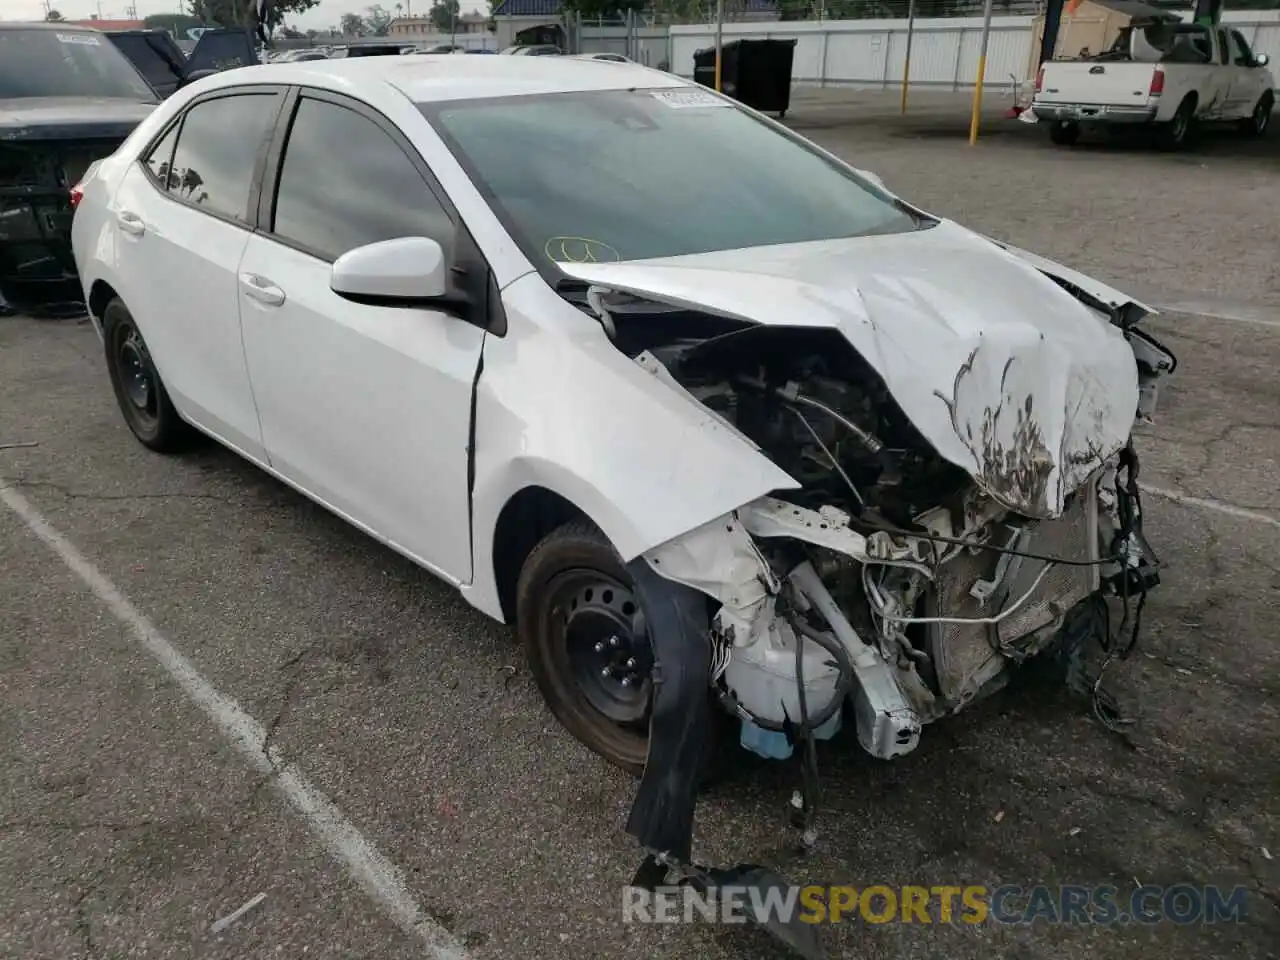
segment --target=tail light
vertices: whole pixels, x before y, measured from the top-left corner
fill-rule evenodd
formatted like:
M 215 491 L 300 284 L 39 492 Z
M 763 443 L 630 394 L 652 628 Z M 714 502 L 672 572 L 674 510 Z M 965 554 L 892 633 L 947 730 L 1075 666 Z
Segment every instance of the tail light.
M 70 189 L 69 194 L 70 205 L 73 210 L 76 209 L 83 196 L 84 190 L 82 183 L 78 183 Z
M 1149 88 L 1149 96 L 1159 96 L 1163 92 L 1165 81 L 1165 76 L 1164 72 L 1160 67 L 1156 67 L 1153 71 Z
M 1044 73 L 1044 68 L 1042 65 L 1037 72 L 1034 89 L 1036 93 L 1040 93 L 1043 87 Z

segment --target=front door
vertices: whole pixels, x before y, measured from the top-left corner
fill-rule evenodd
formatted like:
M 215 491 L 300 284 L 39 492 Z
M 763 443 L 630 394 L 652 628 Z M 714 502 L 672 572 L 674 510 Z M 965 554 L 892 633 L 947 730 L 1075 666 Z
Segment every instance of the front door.
M 273 469 L 367 530 L 458 584 L 471 581 L 468 469 L 471 394 L 485 332 L 443 311 L 356 304 L 330 291 L 331 262 L 349 249 L 402 236 L 429 236 L 451 251 L 456 227 L 407 151 L 412 149 L 375 117 L 328 97 L 301 96 L 286 142 L 269 229 L 250 238 L 239 268 L 239 300 L 247 359 L 268 455 Z
M 1266 84 L 1266 71 L 1256 66 L 1253 54 L 1243 36 L 1236 30 L 1227 31 L 1231 83 L 1227 98 L 1224 119 L 1241 119 L 1251 116 L 1256 105 L 1264 92 Z

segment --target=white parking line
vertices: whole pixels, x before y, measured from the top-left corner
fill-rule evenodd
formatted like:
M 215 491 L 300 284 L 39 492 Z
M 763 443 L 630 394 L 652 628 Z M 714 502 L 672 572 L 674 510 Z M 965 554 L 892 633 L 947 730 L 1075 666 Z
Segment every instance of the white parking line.
M 1161 301 L 1157 300 L 1150 303 L 1162 312 L 1179 313 L 1280 330 L 1280 308 L 1268 307 L 1212 301 L 1196 300 L 1181 300 Z
M 264 728 L 231 699 L 214 688 L 179 651 L 172 646 L 134 605 L 21 495 L 0 482 L 0 500 L 23 521 L 33 534 L 45 543 L 131 633 L 254 768 L 265 775 L 278 771 L 273 782 L 332 856 L 345 867 L 350 876 L 402 931 L 425 944 L 427 955 L 437 960 L 467 960 L 467 952 L 445 929 L 426 916 L 410 892 L 400 871 L 349 821 L 336 806 L 273 750 L 270 761 L 265 752 L 266 734 Z
M 1201 508 L 1237 518 L 1280 528 L 1280 519 L 1267 514 L 1215 500 L 1195 497 L 1163 488 L 1140 484 L 1142 490 L 1155 496 L 1175 502 Z

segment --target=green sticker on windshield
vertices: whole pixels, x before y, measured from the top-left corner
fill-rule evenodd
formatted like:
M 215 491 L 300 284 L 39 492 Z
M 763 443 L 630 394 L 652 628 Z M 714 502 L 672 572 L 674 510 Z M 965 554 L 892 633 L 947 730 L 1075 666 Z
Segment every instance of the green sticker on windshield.
M 97 46 L 101 43 L 96 35 L 88 33 L 82 33 L 64 34 L 60 33 L 56 35 L 58 42 L 66 44 L 73 44 Z
M 695 88 L 677 88 L 666 90 L 652 91 L 652 96 L 669 107 L 678 108 L 726 107 L 732 104 L 708 91 Z

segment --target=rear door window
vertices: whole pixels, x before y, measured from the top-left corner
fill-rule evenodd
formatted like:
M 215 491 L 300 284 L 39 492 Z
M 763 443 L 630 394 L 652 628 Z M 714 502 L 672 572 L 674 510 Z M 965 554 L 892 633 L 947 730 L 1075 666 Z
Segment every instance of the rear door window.
M 170 194 L 213 214 L 247 224 L 252 222 L 247 209 L 258 158 L 262 145 L 276 118 L 281 96 L 274 92 L 254 92 L 225 96 L 199 102 L 187 111 L 179 133 L 168 184 Z
M 176 142 L 180 125 L 175 123 L 170 129 L 152 149 L 143 161 L 156 186 L 163 190 L 167 190 L 169 185 L 169 176 Z

